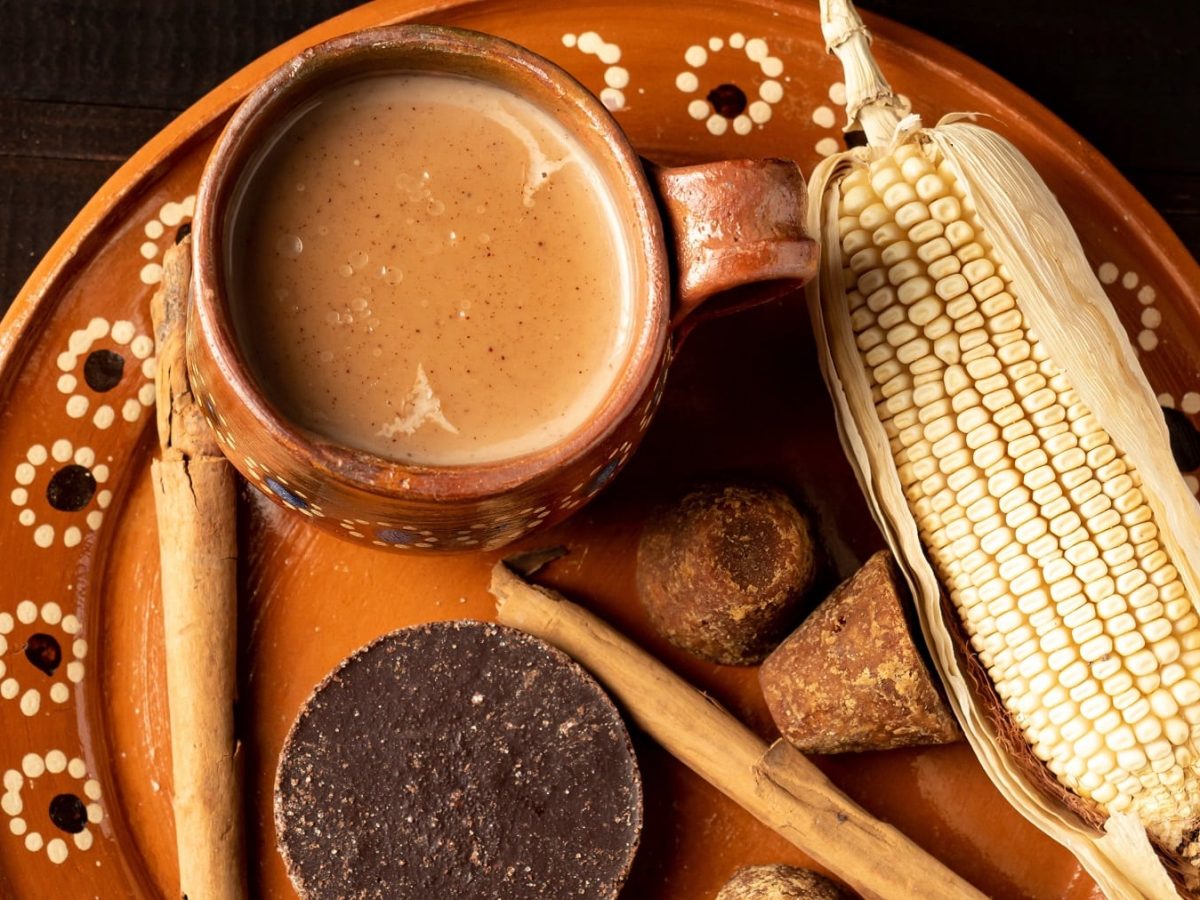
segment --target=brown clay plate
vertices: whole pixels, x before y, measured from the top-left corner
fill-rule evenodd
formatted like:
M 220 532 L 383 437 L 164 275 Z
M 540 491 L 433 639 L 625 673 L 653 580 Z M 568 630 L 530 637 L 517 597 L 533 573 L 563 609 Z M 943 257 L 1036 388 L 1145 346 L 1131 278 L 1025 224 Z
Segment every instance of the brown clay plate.
M 336 18 L 267 55 L 216 89 L 143 148 L 90 202 L 37 269 L 0 329 L 0 896 L 25 898 L 171 896 L 177 889 L 155 525 L 149 479 L 153 361 L 147 311 L 163 250 L 188 219 L 202 163 L 231 108 L 263 75 L 305 46 L 352 29 L 408 18 L 471 27 L 511 38 L 555 60 L 604 97 L 643 155 L 669 164 L 757 154 L 795 157 L 806 170 L 840 145 L 840 73 L 821 45 L 814 4 L 713 0 L 528 4 L 497 0 L 460 4 L 381 0 Z M 634 597 L 631 559 L 640 521 L 650 505 L 694 476 L 739 471 L 771 478 L 795 493 L 817 516 L 831 584 L 881 544 L 836 441 L 800 297 L 699 328 L 678 357 L 660 413 L 634 462 L 607 492 L 565 525 L 525 543 L 565 542 L 572 552 L 547 578 L 616 624 L 767 736 L 773 735 L 752 670 L 699 663 L 655 640 Z M 416 621 L 493 615 L 485 585 L 494 554 L 428 558 L 341 543 L 247 491 L 242 494 L 241 732 L 246 744 L 250 855 L 256 896 L 293 897 L 276 845 L 271 812 L 271 781 L 285 733 L 311 688 L 345 655 L 384 632 Z M 956 109 L 984 111 L 1023 148 L 1063 201 L 1164 402 L 1193 417 L 1200 409 L 1200 270 L 1156 214 L 1100 156 L 1048 112 L 979 65 L 912 31 L 872 17 L 879 62 L 927 120 Z M 1072 858 L 1013 812 L 986 780 L 965 745 L 817 760 L 839 785 L 994 897 L 1086 897 L 1098 894 Z M 646 832 L 626 897 L 708 898 L 738 865 L 806 859 L 639 735 L 647 798 Z

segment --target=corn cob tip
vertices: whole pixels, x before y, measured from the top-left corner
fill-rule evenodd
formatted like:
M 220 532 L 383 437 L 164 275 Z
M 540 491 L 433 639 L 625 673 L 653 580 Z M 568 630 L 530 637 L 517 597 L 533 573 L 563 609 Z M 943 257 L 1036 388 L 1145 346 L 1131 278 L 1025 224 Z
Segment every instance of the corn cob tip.
M 907 112 L 870 53 L 871 36 L 851 0 L 820 0 L 820 21 L 827 50 L 838 58 L 843 66 L 846 89 L 847 132 L 862 127 L 871 146 L 887 146 L 897 125 Z

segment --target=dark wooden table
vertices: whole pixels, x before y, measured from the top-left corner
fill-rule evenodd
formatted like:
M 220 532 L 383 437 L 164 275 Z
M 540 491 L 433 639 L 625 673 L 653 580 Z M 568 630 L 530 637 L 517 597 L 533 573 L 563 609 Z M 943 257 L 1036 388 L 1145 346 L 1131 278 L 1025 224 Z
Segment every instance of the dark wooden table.
M 301 30 L 355 4 L 343 0 L 0 0 L 0 311 L 6 308 L 36 263 L 82 205 L 117 166 L 180 111 L 249 60 Z M 1043 102 L 1106 154 L 1161 212 L 1193 252 L 1200 256 L 1200 97 L 1196 83 L 1200 74 L 1200 0 L 862 0 L 861 4 L 943 40 L 994 69 Z

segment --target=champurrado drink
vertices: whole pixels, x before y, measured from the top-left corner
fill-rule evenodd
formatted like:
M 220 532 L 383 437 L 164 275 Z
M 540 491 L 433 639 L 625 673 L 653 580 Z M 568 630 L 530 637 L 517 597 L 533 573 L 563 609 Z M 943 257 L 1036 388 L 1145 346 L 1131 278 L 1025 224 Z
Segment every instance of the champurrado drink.
M 613 199 L 596 164 L 570 134 L 535 105 L 499 87 L 453 75 L 397 74 L 373 76 L 331 88 L 295 114 L 243 178 L 226 253 L 237 336 L 266 395 L 289 420 L 335 441 L 396 460 L 432 465 L 466 464 L 511 458 L 553 445 L 576 429 L 601 405 L 626 359 L 631 331 L 629 244 Z

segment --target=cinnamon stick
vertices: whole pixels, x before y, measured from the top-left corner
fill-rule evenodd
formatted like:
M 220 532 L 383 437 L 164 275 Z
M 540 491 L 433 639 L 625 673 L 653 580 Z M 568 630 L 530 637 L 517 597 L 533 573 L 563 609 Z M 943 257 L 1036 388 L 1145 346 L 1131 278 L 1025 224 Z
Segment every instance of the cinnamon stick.
M 161 457 L 152 464 L 160 548 L 166 662 L 174 790 L 174 812 L 182 898 L 194 900 L 241 900 L 246 897 L 240 762 L 234 726 L 236 683 L 236 496 L 233 470 L 220 452 L 190 388 L 184 353 L 185 324 L 190 273 L 190 238 L 165 254 L 162 285 L 150 304 L 158 351 L 157 412 Z
M 876 819 L 840 791 L 803 755 L 781 742 L 768 749 L 766 743 L 718 705 L 595 616 L 556 593 L 526 582 L 500 562 L 493 570 L 490 591 L 496 597 L 499 621 L 538 636 L 572 656 L 611 691 L 634 722 L 691 769 L 866 897 L 960 900 L 985 896 L 894 828 Z

